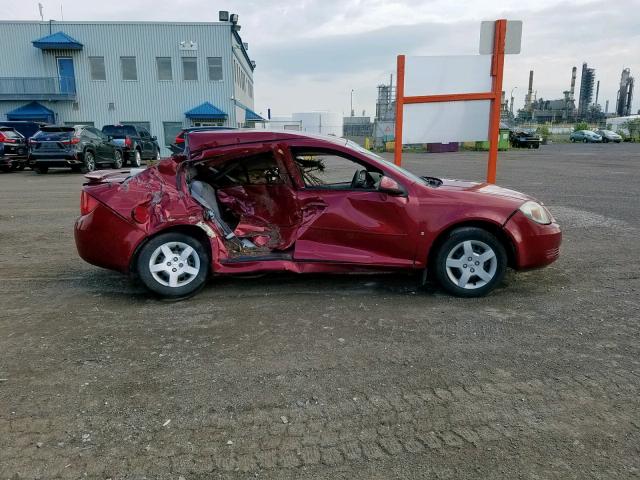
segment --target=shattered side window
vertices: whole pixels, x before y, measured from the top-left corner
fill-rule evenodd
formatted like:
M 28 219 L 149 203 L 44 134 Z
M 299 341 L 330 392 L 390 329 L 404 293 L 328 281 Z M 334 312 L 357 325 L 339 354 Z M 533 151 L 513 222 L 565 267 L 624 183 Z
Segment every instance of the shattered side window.
M 208 173 L 209 181 L 214 187 L 219 188 L 242 185 L 284 184 L 282 179 L 280 169 L 275 158 L 271 152 L 266 152 L 242 158 L 236 158 L 220 165 L 212 166 L 207 167 Z
M 349 188 L 356 173 L 361 170 L 370 170 L 370 169 L 350 159 L 332 152 L 297 150 L 292 153 L 295 161 L 306 187 L 345 188 Z

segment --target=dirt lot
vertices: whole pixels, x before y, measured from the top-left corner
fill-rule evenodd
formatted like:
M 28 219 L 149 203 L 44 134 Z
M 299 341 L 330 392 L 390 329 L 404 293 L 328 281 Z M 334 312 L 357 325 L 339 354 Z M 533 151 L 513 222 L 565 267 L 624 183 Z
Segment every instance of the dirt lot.
M 272 276 L 216 280 L 195 298 L 179 303 L 158 302 L 120 275 L 86 265 L 76 255 L 72 234 L 83 176 L 62 171 L 40 177 L 32 172 L 0 174 L 0 473 L 0 478 L 179 478 L 391 479 L 395 478 L 480 479 L 628 479 L 640 476 L 640 193 L 640 145 L 579 145 L 545 146 L 539 151 L 514 151 L 501 155 L 498 183 L 533 194 L 548 204 L 565 229 L 561 260 L 544 270 L 508 275 L 502 287 L 485 299 L 454 299 L 434 289 L 419 290 L 413 278 L 401 276 Z M 406 155 L 406 166 L 416 173 L 482 179 L 487 155 L 480 153 Z

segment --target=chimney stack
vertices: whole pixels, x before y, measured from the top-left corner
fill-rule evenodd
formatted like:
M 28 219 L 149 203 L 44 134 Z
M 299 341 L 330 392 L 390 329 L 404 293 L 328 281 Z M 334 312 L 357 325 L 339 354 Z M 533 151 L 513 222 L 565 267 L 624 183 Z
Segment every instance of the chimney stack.
M 598 79 L 597 83 L 595 99 L 595 101 L 594 105 L 598 105 L 599 89 L 600 85 L 600 81 Z
M 575 65 L 572 69 L 572 73 L 570 89 L 570 99 L 574 99 L 575 86 L 577 73 L 577 68 Z

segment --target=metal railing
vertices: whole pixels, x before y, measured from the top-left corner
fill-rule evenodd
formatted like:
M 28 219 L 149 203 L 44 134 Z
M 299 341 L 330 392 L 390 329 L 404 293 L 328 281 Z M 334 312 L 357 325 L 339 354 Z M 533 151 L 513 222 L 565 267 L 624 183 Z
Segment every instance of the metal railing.
M 74 100 L 76 97 L 76 89 L 75 78 L 71 77 L 0 77 L 0 100 L 47 100 L 51 99 L 62 100 Z

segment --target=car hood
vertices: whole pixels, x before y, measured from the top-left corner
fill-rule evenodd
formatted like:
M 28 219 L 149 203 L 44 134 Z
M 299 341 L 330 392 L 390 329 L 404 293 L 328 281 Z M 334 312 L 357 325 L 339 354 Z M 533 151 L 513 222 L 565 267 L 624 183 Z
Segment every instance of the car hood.
M 454 179 L 441 179 L 442 183 L 438 188 L 438 190 L 442 190 L 456 192 L 466 192 L 510 199 L 514 200 L 520 203 L 531 200 L 535 200 L 530 196 L 520 192 L 498 186 L 493 184 Z

